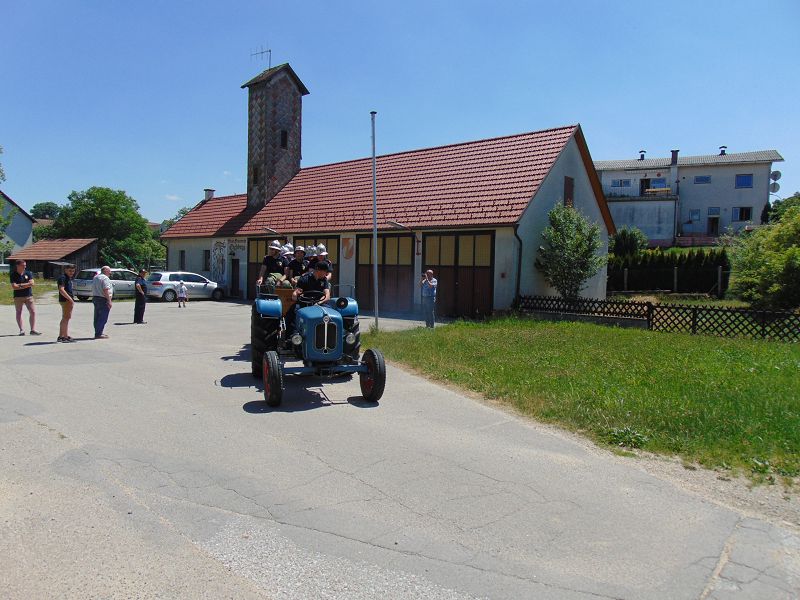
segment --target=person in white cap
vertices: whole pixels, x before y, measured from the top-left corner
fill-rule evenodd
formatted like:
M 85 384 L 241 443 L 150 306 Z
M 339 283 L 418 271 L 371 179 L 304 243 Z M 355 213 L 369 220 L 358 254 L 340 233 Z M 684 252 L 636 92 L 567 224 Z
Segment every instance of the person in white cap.
M 329 254 L 326 249 L 325 245 L 320 243 L 317 247 L 318 262 L 326 262 L 328 266 L 327 279 L 330 281 L 332 275 L 333 267 L 333 263 L 328 259 Z
M 259 285 L 263 284 L 265 273 L 276 283 L 283 278 L 284 266 L 280 255 L 281 249 L 281 243 L 277 240 L 273 240 L 269 246 L 267 252 L 262 262 L 256 284 Z
M 308 271 L 308 263 L 305 259 L 305 248 L 299 245 L 294 248 L 294 258 L 289 263 L 285 270 L 286 275 L 295 286 L 297 282 L 297 279 Z

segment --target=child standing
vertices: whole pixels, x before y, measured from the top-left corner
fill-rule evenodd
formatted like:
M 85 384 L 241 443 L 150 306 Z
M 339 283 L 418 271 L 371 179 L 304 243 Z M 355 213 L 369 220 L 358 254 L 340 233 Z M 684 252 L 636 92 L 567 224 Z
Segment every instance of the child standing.
M 177 290 L 177 295 L 178 307 L 186 307 L 188 300 L 188 290 L 183 281 L 181 280 L 179 283 Z

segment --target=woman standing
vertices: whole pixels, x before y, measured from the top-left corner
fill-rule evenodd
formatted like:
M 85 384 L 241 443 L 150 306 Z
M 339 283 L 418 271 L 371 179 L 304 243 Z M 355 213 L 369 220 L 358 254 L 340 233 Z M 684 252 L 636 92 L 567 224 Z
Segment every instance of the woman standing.
M 140 268 L 138 276 L 135 281 L 135 299 L 134 318 L 133 320 L 134 324 L 143 324 L 147 323 L 143 320 L 146 304 L 147 282 L 144 276 L 147 274 L 147 270 Z

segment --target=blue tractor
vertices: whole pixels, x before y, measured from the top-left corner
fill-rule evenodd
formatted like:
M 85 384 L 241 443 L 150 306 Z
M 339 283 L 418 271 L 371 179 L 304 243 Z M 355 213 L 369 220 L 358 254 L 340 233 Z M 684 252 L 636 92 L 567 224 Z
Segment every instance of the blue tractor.
M 275 290 L 261 286 L 258 290 L 251 317 L 251 355 L 252 375 L 263 379 L 264 399 L 269 406 L 279 406 L 282 400 L 285 375 L 311 375 L 323 377 L 351 376 L 358 372 L 363 398 L 369 402 L 377 402 L 384 392 L 386 375 L 384 357 L 378 349 L 368 349 L 361 355 L 357 300 L 342 295 L 322 305 L 317 304 L 323 297 L 317 292 L 307 292 L 298 299 L 294 329 L 288 336 L 285 317 L 288 307 L 290 290 Z M 286 361 L 302 362 L 302 366 L 286 365 Z

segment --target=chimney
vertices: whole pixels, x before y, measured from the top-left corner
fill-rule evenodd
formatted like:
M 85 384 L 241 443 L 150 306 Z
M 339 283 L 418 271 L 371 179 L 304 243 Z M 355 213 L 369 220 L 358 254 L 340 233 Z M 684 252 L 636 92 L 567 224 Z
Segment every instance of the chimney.
M 646 159 L 645 158 L 646 150 L 640 150 L 640 156 L 638 160 L 642 161 Z
M 207 188 L 205 189 L 204 190 L 204 201 L 208 201 L 214 197 L 215 190 L 213 189 Z
M 720 150 L 719 155 L 722 156 L 726 155 L 727 146 L 723 145 L 724 146 L 720 146 L 719 149 Z
M 678 157 L 679 150 L 671 150 L 671 165 L 677 165 Z

